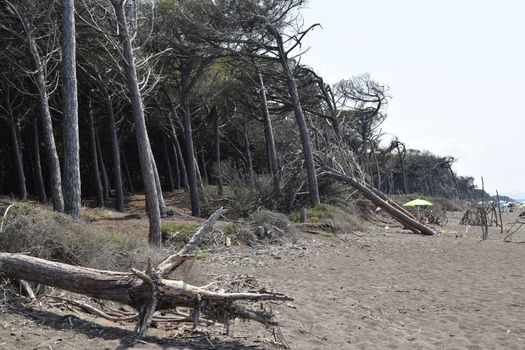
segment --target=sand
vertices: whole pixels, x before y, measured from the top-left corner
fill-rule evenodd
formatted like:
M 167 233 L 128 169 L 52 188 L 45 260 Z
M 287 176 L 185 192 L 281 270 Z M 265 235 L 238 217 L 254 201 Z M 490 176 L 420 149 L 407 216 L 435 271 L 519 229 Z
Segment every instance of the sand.
M 295 302 L 272 305 L 286 342 L 293 349 L 525 349 L 525 244 L 503 242 L 498 229 L 492 227 L 488 241 L 480 241 L 481 229 L 477 227 L 458 226 L 460 213 L 454 213 L 441 237 L 429 237 L 404 233 L 395 225 L 372 225 L 366 232 L 341 234 L 332 239 L 304 233 L 294 246 L 277 246 L 254 249 L 243 247 L 225 248 L 221 254 L 215 254 L 207 261 L 199 261 L 194 270 L 193 282 L 208 281 L 242 275 L 253 276 L 261 286 L 287 293 L 295 298 Z M 224 336 L 220 325 L 200 328 L 198 332 L 193 332 L 187 327 L 175 326 L 170 330 L 152 329 L 149 337 L 142 342 L 133 344 L 131 340 L 133 325 L 108 322 L 73 310 L 13 305 L 4 309 L 0 319 L 0 349 L 11 349 L 276 349 L 280 347 L 270 331 L 257 323 L 236 321 L 232 336 Z M 513 236 L 513 242 L 525 241 L 525 228 Z M 513 221 L 517 213 L 505 213 L 505 222 Z

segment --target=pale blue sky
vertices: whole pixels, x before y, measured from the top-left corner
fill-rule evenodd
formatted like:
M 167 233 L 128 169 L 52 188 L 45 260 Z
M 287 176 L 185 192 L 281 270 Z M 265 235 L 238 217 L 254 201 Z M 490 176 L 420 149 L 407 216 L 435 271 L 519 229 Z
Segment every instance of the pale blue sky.
M 316 28 L 305 40 L 306 47 L 311 47 L 302 59 L 302 63 L 310 65 L 330 83 L 369 71 L 374 79 L 389 86 L 393 98 L 388 107 L 389 116 L 383 126 L 383 132 L 395 134 L 411 148 L 426 149 L 439 155 L 452 155 L 459 159 L 454 168 L 460 174 L 485 178 L 486 189 L 493 193 L 495 189 L 525 199 L 525 143 L 522 136 L 525 131 L 522 102 L 525 98 L 525 0 L 311 0 L 303 12 L 306 25 L 320 22 L 323 28 Z

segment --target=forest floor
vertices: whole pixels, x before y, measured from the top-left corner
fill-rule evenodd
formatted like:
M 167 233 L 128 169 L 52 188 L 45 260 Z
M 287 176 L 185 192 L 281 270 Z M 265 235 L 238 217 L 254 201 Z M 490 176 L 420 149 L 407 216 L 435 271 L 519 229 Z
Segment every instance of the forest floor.
M 452 212 L 441 236 L 433 237 L 410 234 L 395 225 L 369 223 L 367 229 L 341 234 L 331 238 L 302 232 L 295 244 L 250 247 L 239 245 L 222 248 L 194 264 L 188 282 L 198 284 L 219 280 L 238 279 L 254 287 L 283 292 L 294 297 L 296 301 L 272 305 L 284 337 L 275 337 L 272 330 L 254 322 L 236 321 L 230 335 L 224 335 L 224 327 L 219 324 L 192 330 L 190 325 L 174 325 L 152 328 L 148 337 L 138 342 L 133 340 L 133 324 L 112 322 L 70 309 L 37 304 L 29 305 L 16 304 L 5 306 L 0 315 L 0 349 L 276 349 L 283 348 L 283 339 L 291 349 L 522 349 L 525 342 L 525 243 L 525 227 L 514 235 L 511 243 L 504 242 L 498 228 L 491 228 L 488 241 L 480 241 L 481 228 L 460 226 L 461 212 Z M 122 214 L 107 210 L 84 209 L 83 216 L 108 230 L 123 230 L 143 235 L 147 224 L 143 214 L 134 211 L 133 205 L 128 213 Z M 518 213 L 503 213 L 506 227 L 517 218 Z M 181 214 L 180 220 L 199 223 L 197 219 Z

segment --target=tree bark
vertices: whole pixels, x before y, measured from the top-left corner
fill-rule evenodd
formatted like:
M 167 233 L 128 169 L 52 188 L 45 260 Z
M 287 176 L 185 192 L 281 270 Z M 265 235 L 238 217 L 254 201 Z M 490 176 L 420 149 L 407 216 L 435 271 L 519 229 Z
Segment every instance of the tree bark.
M 103 189 L 102 182 L 99 169 L 99 164 L 97 153 L 97 146 L 93 116 L 92 102 L 89 98 L 88 105 L 88 121 L 89 125 L 90 145 L 91 156 L 92 168 L 94 173 L 96 198 L 96 207 L 103 207 L 104 205 Z
M 277 190 L 279 190 L 279 183 L 278 160 L 275 144 L 273 129 L 267 101 L 266 89 L 263 77 L 258 66 L 256 64 L 256 71 L 258 76 L 260 87 L 261 106 L 263 113 L 265 136 L 266 142 L 268 163 L 271 176 L 272 176 L 274 187 Z
M 174 141 L 170 137 L 169 139 L 169 144 L 171 148 L 171 152 L 173 156 L 174 162 L 173 168 L 174 172 L 174 181 L 175 189 L 177 189 L 181 188 L 181 170 L 180 165 L 181 161 L 179 158 Z
M 209 183 L 209 179 L 208 176 L 206 159 L 205 158 L 203 149 L 202 148 L 200 154 L 202 169 L 202 173 L 203 183 L 206 187 Z
M 115 200 L 115 209 L 120 212 L 125 211 L 124 195 L 124 191 L 122 171 L 120 156 L 120 148 L 117 133 L 117 125 L 113 107 L 112 100 L 106 85 L 99 73 L 97 80 L 97 84 L 103 97 L 106 108 L 106 112 L 109 118 L 109 127 L 111 144 L 111 148 L 114 182 L 116 199 Z
M 183 65 L 180 79 L 181 105 L 183 112 L 184 139 L 186 167 L 187 171 L 192 211 L 193 216 L 201 216 L 201 209 L 197 179 L 197 171 L 196 173 L 197 166 L 194 155 L 194 149 L 192 132 L 190 103 L 189 90 L 189 82 L 188 80 L 192 69 L 192 65 L 188 63 Z
M 141 95 L 135 65 L 134 56 L 124 11 L 124 1 L 120 0 L 111 0 L 117 18 L 119 38 L 121 43 L 128 86 L 131 100 L 132 112 L 135 121 L 136 133 L 139 155 L 146 196 L 146 204 L 148 212 L 149 222 L 149 242 L 152 246 L 161 247 L 161 234 L 160 229 L 161 223 L 160 214 L 159 199 L 155 182 L 155 175 L 153 169 L 153 164 L 145 121 Z
M 8 88 L 5 92 L 5 101 L 4 105 L 8 116 L 10 147 L 11 158 L 13 167 L 14 178 L 18 195 L 20 199 L 24 200 L 27 198 L 26 179 L 23 166 L 22 152 L 22 148 L 17 131 L 18 121 L 12 106 L 12 102 L 10 98 L 10 89 Z
M 74 0 L 62 0 L 62 74 L 63 124 L 64 158 L 64 175 L 66 180 L 64 187 L 64 208 L 65 212 L 74 218 L 78 218 L 80 214 L 81 196 L 81 184 L 80 169 L 79 146 L 78 111 L 77 84 L 76 69 L 76 42 L 75 21 L 74 17 L 75 9 Z
M 109 201 L 110 185 L 109 179 L 107 174 L 107 170 L 105 164 L 102 152 L 99 138 L 97 133 L 95 131 L 95 135 L 96 145 L 97 149 L 99 170 L 102 175 L 103 191 L 104 202 L 105 201 Z
M 150 145 L 149 149 L 152 169 L 153 171 L 157 193 L 158 200 L 159 204 L 159 208 L 161 217 L 164 217 L 166 214 L 166 207 L 165 202 L 163 196 L 161 183 L 155 159 Z
M 184 187 L 185 191 L 189 191 L 189 186 L 186 167 L 185 162 L 180 145 L 175 128 L 172 121 L 169 117 L 170 127 L 171 127 L 173 147 L 175 147 L 175 152 L 177 156 L 178 167 L 179 171 L 179 176 L 183 187 Z
M 53 133 L 53 127 L 49 104 L 49 98 L 44 71 L 44 65 L 37 47 L 36 40 L 29 29 L 29 24 L 25 23 L 24 25 L 33 63 L 35 67 L 35 81 L 38 92 L 39 106 L 42 117 L 42 122 L 44 141 L 46 146 L 46 150 L 49 163 L 50 179 L 50 192 L 54 210 L 64 212 L 64 203 L 62 189 L 61 172 L 59 160 L 56 149 L 55 141 Z
M 243 134 L 243 139 L 244 149 L 246 164 L 246 170 L 248 174 L 249 178 L 251 184 L 254 185 L 255 181 L 255 175 L 254 173 L 252 157 L 250 148 L 250 144 L 248 134 L 248 130 L 247 126 L 246 121 L 244 121 Z
M 32 122 L 32 131 L 31 146 L 32 150 L 31 154 L 32 158 L 32 164 L 35 181 L 35 186 L 38 193 L 39 199 L 41 203 L 47 203 L 47 197 L 42 173 L 40 157 L 39 133 L 38 128 L 38 117 L 35 116 Z
M 220 142 L 220 130 L 219 126 L 220 122 L 220 116 L 217 110 L 216 106 L 214 106 L 211 112 L 212 114 L 213 123 L 214 143 L 215 169 L 216 167 L 216 177 L 218 189 L 218 195 L 223 197 L 224 193 L 223 184 L 221 163 Z
M 166 162 L 167 177 L 168 183 L 168 190 L 173 192 L 175 188 L 175 184 L 172 170 L 171 161 L 169 155 L 166 138 L 166 137 L 163 132 L 161 135 L 162 139 L 164 158 Z
M 122 158 L 124 167 L 126 174 L 127 182 L 128 180 L 129 190 L 132 194 L 133 193 L 135 192 L 133 182 L 133 180 L 130 173 L 126 157 L 125 158 L 125 153 L 122 153 Z
M 308 129 L 298 94 L 297 88 L 295 84 L 294 77 L 290 67 L 289 62 L 283 43 L 282 36 L 275 27 L 269 24 L 267 27 L 276 40 L 279 53 L 279 58 L 285 74 L 287 82 L 290 98 L 293 106 L 295 118 L 299 129 L 306 169 L 307 173 L 310 202 L 311 205 L 315 205 L 320 203 L 319 191 L 315 166 Z

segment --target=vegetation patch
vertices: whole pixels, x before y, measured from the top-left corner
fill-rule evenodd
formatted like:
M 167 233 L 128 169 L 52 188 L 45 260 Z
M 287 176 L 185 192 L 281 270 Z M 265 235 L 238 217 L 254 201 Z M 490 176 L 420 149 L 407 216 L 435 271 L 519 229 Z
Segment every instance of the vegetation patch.
M 251 246 L 264 242 L 271 243 L 293 243 L 297 241 L 298 237 L 298 231 L 290 221 L 287 216 L 281 213 L 274 212 L 267 210 L 259 210 L 251 215 L 248 219 L 227 226 L 224 231 L 224 235 L 231 237 L 234 242 L 241 243 Z
M 0 234 L 0 251 L 16 253 L 24 253 L 36 257 L 70 264 L 102 269 L 108 269 L 120 271 L 129 271 L 130 267 L 144 268 L 148 258 L 151 258 L 153 264 L 160 262 L 168 253 L 166 250 L 160 250 L 149 247 L 146 236 L 138 236 L 117 232 L 105 232 L 100 228 L 82 220 L 75 220 L 66 215 L 51 210 L 43 206 L 23 204 L 17 204 L 7 215 L 3 230 Z
M 324 231 L 320 231 L 319 234 L 319 236 L 327 238 L 334 238 L 336 237 L 335 233 L 331 232 Z
M 188 223 L 166 222 L 161 227 L 161 232 L 163 241 L 170 245 L 181 246 L 187 243 L 191 238 L 198 228 L 196 225 Z

